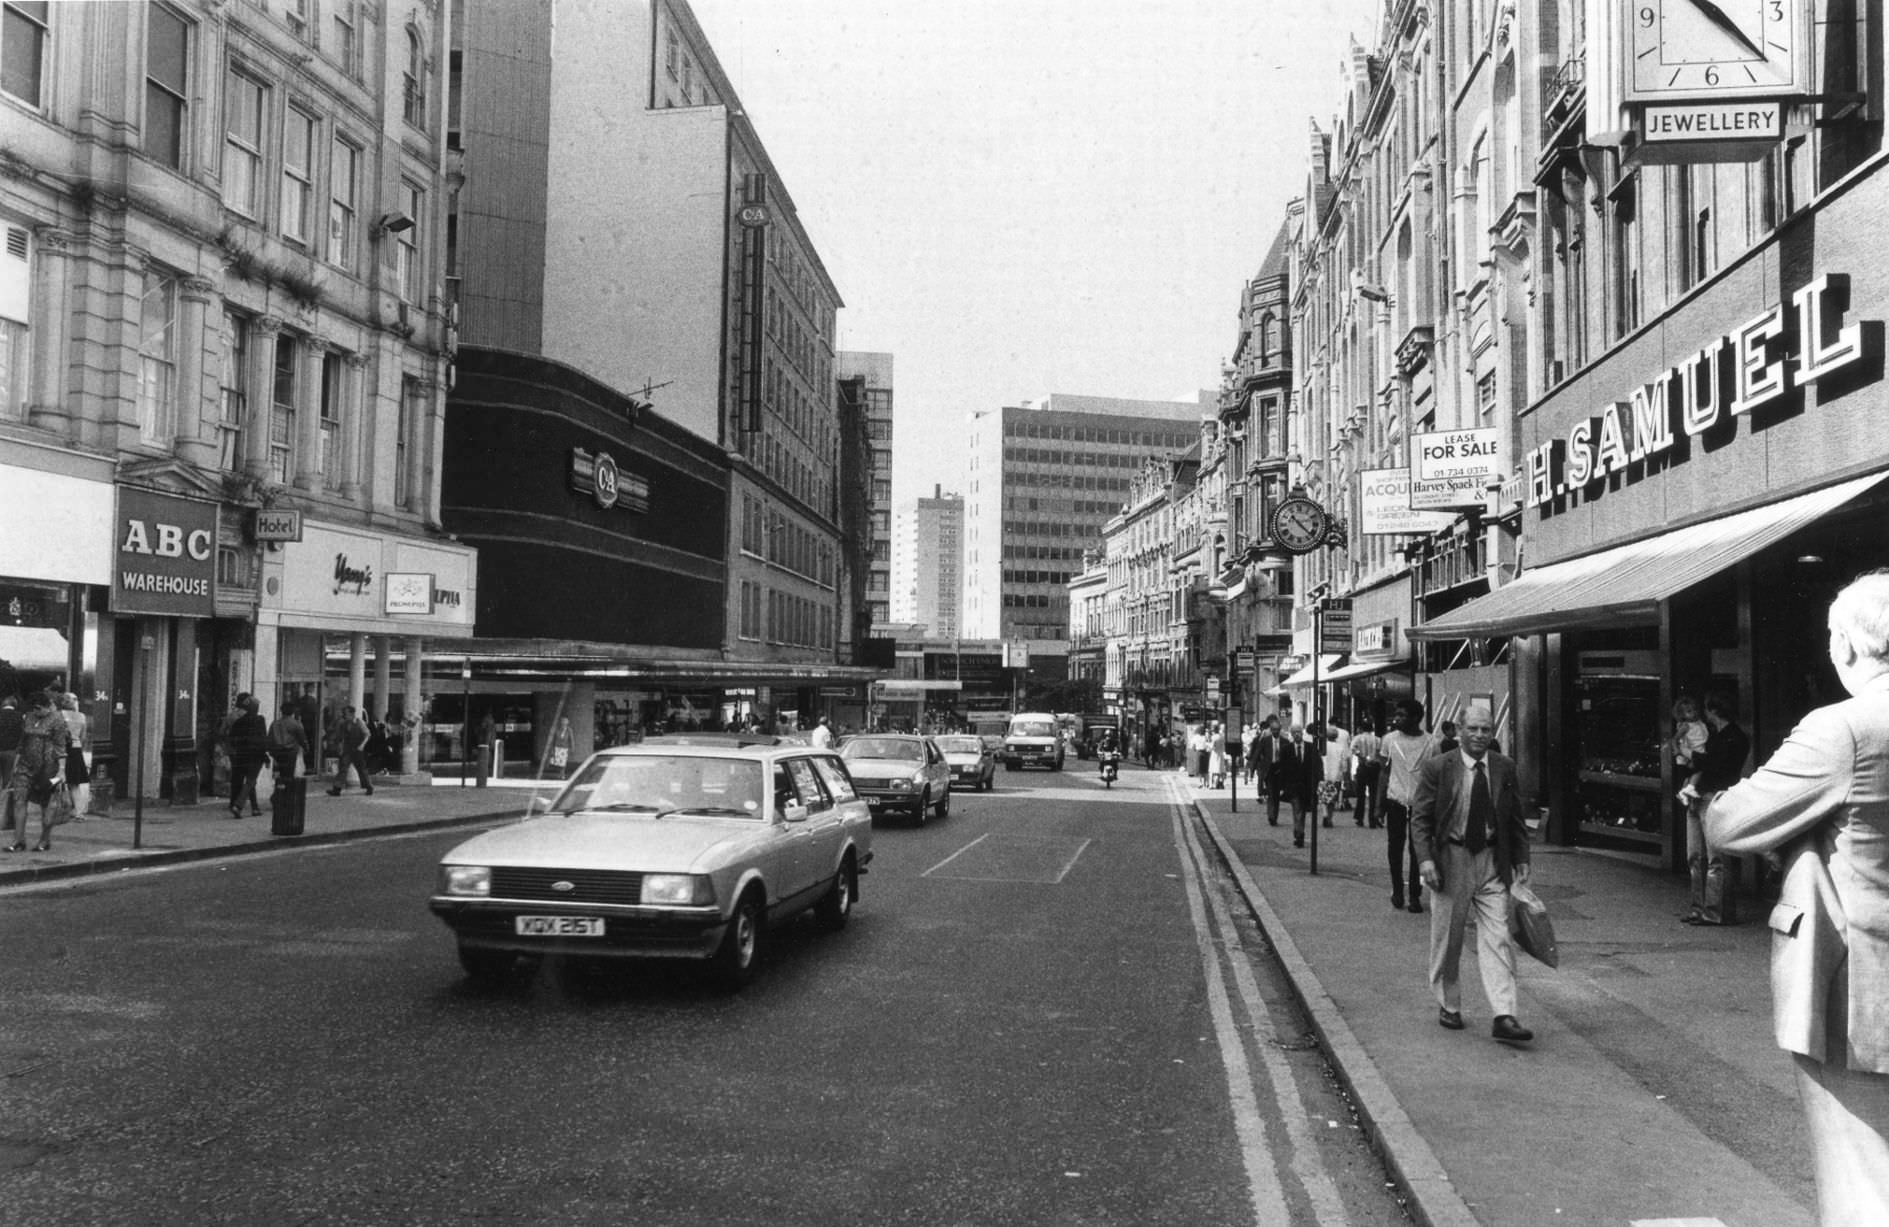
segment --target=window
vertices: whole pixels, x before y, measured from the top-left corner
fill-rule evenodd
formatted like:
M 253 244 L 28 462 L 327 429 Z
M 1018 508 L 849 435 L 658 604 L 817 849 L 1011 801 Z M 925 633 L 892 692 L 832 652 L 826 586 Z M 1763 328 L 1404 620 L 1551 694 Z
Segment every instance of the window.
M 143 137 L 145 152 L 168 167 L 182 169 L 184 152 L 190 26 L 181 16 L 163 4 L 151 4 L 147 11 L 145 116 Z
M 34 107 L 41 106 L 41 90 L 49 8 L 48 0 L 7 0 L 0 8 L 0 91 Z
M 328 0 L 331 16 L 331 38 L 327 50 L 334 61 L 351 77 L 358 77 L 360 71 L 359 62 L 358 23 L 355 0 Z
M 421 418 L 423 406 L 420 401 L 421 391 L 420 382 L 412 377 L 404 377 L 396 424 L 394 461 L 393 500 L 396 507 L 407 508 L 411 494 L 411 485 L 408 477 L 410 440 L 415 424 Z
M 304 243 L 308 241 L 309 218 L 313 193 L 312 157 L 316 132 L 315 119 L 297 109 L 290 107 L 284 131 L 281 195 L 279 210 L 281 234 L 287 239 Z
M 331 351 L 325 355 L 322 366 L 319 411 L 320 435 L 320 467 L 324 488 L 337 491 L 342 483 L 342 407 L 344 398 L 345 356 Z
M 142 440 L 152 444 L 166 444 L 174 434 L 174 390 L 176 295 L 176 280 L 165 274 L 154 272 L 147 275 L 140 310 L 140 369 L 138 395 L 138 413 Z
M 287 484 L 293 477 L 293 458 L 296 423 L 296 407 L 298 346 L 295 340 L 286 333 L 277 338 L 274 354 L 272 400 L 270 420 L 269 461 L 270 474 L 277 483 Z
M 244 461 L 243 429 L 247 411 L 246 385 L 249 350 L 248 321 L 237 315 L 226 312 L 220 415 L 218 423 L 219 465 L 224 472 L 240 472 Z
M 357 226 L 356 205 L 361 150 L 337 135 L 332 144 L 329 191 L 330 195 L 327 258 L 328 262 L 338 267 L 350 270 L 354 267 Z
M 305 40 L 309 37 L 309 0 L 284 0 L 284 21 L 296 36 Z
M 262 180 L 264 118 L 266 113 L 267 96 L 263 85 L 232 69 L 226 77 L 226 130 L 223 171 L 222 198 L 226 205 L 253 218 L 259 213 Z
M 396 235 L 396 284 L 402 301 L 416 305 L 421 303 L 419 245 L 424 224 L 423 197 L 418 189 L 403 182 L 400 191 L 401 210 L 416 223 Z
M 0 250 L 0 418 L 20 420 L 24 415 L 31 369 L 28 347 L 31 276 L 30 233 L 22 226 L 1 226 L 5 247 Z
M 418 30 L 410 27 L 407 32 L 408 53 L 403 75 L 403 112 L 406 123 L 424 129 L 426 125 L 426 109 L 424 67 L 425 60 L 422 40 Z

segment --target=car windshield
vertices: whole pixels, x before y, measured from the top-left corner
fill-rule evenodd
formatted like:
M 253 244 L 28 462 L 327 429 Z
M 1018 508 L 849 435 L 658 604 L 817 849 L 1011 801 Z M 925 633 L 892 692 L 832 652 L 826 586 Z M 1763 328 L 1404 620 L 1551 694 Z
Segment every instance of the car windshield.
M 979 738 L 972 736 L 953 736 L 937 738 L 937 743 L 942 751 L 949 753 L 981 754 L 984 745 Z
M 763 765 L 756 760 L 705 756 L 663 755 L 605 756 L 591 760 L 554 803 L 550 812 L 607 811 L 664 816 L 674 813 L 763 819 Z
M 1011 736 L 1032 737 L 1056 737 L 1056 727 L 1053 723 L 1046 721 L 1019 721 L 1011 726 L 1010 732 Z
M 848 759 L 860 759 L 865 758 L 916 761 L 922 761 L 924 753 L 920 742 L 891 738 L 862 737 L 851 740 L 843 747 L 842 756 Z

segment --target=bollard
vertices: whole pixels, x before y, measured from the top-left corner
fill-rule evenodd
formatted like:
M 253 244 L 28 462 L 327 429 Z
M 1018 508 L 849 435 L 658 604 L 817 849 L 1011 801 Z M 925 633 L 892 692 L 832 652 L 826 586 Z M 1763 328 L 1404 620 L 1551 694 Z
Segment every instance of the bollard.
M 489 767 L 492 760 L 492 746 L 488 743 L 482 743 L 478 752 L 475 780 L 475 787 L 483 788 L 487 786 Z

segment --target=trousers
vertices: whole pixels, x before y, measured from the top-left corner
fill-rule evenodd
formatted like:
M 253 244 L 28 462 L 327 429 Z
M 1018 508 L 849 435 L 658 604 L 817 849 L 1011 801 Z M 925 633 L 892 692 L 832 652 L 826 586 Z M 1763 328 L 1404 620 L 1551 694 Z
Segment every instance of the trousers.
M 1472 855 L 1462 844 L 1444 842 L 1438 850 L 1442 889 L 1432 892 L 1431 920 L 1430 981 L 1438 1003 L 1444 1010 L 1461 1011 L 1459 972 L 1467 922 L 1472 909 L 1476 915 L 1478 965 L 1492 1016 L 1516 1014 L 1515 959 L 1508 924 L 1510 902 L 1507 887 L 1496 871 L 1493 847 Z

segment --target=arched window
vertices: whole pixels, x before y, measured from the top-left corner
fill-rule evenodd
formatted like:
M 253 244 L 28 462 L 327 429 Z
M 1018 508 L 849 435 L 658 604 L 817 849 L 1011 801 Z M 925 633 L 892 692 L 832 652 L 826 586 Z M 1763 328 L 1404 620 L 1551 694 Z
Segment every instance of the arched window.
M 1278 342 L 1278 322 L 1274 313 L 1268 312 L 1262 316 L 1259 333 L 1259 360 L 1262 366 L 1269 366 L 1274 364 L 1277 358 Z
M 419 29 L 410 26 L 407 30 L 408 53 L 403 73 L 403 111 L 406 122 L 422 129 L 426 127 L 425 70 L 424 46 Z

